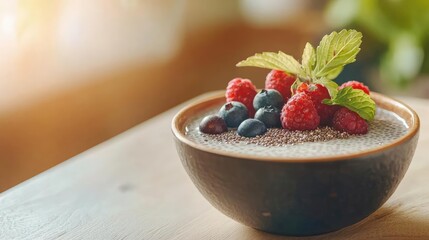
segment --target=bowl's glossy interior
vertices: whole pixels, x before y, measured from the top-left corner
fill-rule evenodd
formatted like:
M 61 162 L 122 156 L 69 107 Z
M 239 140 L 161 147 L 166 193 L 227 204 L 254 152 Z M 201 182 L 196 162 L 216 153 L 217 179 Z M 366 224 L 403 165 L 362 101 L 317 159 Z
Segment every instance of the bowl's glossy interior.
M 352 154 L 329 157 L 290 158 L 284 157 L 265 157 L 221 151 L 200 145 L 187 139 L 184 133 L 186 124 L 192 116 L 223 101 L 222 91 L 203 96 L 191 103 L 176 115 L 172 123 L 172 130 L 175 137 L 177 149 L 184 167 L 196 186 L 211 204 L 228 216 L 248 226 L 270 232 L 291 235 L 310 235 L 333 231 L 357 222 L 375 211 L 390 197 L 405 174 L 414 153 L 418 138 L 419 120 L 415 112 L 406 105 L 377 93 L 371 94 L 378 106 L 396 113 L 408 124 L 409 130 L 405 135 L 390 143 L 367 151 Z

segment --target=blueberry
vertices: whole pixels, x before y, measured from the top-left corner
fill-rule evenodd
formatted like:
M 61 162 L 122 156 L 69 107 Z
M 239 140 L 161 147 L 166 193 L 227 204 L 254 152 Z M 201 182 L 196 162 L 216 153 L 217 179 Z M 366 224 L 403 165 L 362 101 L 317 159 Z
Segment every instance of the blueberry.
M 220 110 L 218 115 L 225 120 L 227 127 L 232 128 L 237 128 L 243 121 L 249 117 L 248 115 L 248 111 L 245 105 L 239 102 L 231 101 L 222 106 Z
M 199 128 L 201 132 L 209 134 L 219 134 L 227 131 L 227 127 L 225 121 L 220 117 L 216 115 L 209 115 L 205 117 L 204 117 L 200 123 Z
M 264 134 L 267 130 L 266 125 L 265 127 L 264 123 L 259 120 L 255 119 L 247 119 L 240 124 L 237 130 L 238 135 L 245 137 L 255 137 L 255 136 Z
M 280 109 L 282 108 L 284 104 L 284 100 L 282 96 L 277 90 L 272 89 L 268 89 L 266 90 L 262 90 L 254 97 L 253 102 L 254 109 L 257 111 L 259 109 L 263 107 L 270 106 L 276 107 L 276 108 Z
M 254 118 L 259 120 L 264 123 L 267 128 L 280 128 L 281 126 L 280 115 L 280 111 L 276 108 L 272 106 L 268 106 L 266 107 L 260 108 L 256 113 Z

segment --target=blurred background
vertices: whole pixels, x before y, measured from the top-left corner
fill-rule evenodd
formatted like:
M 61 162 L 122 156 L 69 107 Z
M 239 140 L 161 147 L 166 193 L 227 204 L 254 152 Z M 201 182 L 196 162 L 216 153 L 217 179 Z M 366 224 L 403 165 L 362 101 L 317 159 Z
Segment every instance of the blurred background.
M 249 78 L 261 88 L 268 70 L 234 67 L 237 62 L 257 52 L 281 50 L 300 59 L 302 50 L 307 40 L 317 45 L 321 36 L 335 29 L 354 28 L 364 33 L 363 47 L 357 62 L 347 67 L 339 77 L 339 82 L 355 79 L 364 82 L 377 91 L 393 95 L 429 96 L 428 59 L 429 1 L 423 0 L 331 0 L 243 0 L 231 1 L 165 0 L 159 1 L 139 0 L 0 0 L 0 192 L 13 186 L 164 111 L 204 92 L 225 88 L 227 81 L 238 76 Z

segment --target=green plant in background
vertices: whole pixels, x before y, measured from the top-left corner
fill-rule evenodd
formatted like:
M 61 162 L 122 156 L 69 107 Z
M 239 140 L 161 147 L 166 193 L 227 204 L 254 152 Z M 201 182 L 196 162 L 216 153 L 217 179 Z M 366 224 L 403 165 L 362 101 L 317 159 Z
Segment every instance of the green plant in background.
M 366 32 L 372 36 L 378 44 L 386 46 L 379 56 L 381 76 L 384 79 L 392 81 L 400 86 L 405 86 L 420 73 L 429 73 L 429 61 L 428 57 L 429 51 L 429 0 L 331 0 L 328 4 L 326 11 L 326 17 L 328 21 L 333 27 L 340 28 L 351 26 Z

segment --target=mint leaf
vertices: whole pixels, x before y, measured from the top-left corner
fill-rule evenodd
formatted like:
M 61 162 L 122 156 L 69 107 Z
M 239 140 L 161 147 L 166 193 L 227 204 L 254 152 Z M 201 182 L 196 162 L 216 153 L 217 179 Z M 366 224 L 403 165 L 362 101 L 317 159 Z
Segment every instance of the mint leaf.
M 340 73 L 342 72 L 343 68 L 344 67 L 339 67 L 341 68 L 338 68 L 334 71 L 332 71 L 325 77 L 331 80 L 337 78 Z
M 375 113 L 375 102 L 364 92 L 362 90 L 354 89 L 351 87 L 347 87 L 338 91 L 338 93 L 331 99 L 326 99 L 322 102 L 329 105 L 338 105 L 343 106 L 355 112 L 365 120 L 370 121 L 374 119 Z
M 250 66 L 270 69 L 281 70 L 285 71 L 285 72 L 297 75 L 300 72 L 301 66 L 298 61 L 291 56 L 279 51 L 278 53 L 268 52 L 258 53 L 253 56 L 249 57 L 245 60 L 239 62 L 236 66 L 241 67 L 246 66 Z
M 337 95 L 338 91 L 338 84 L 335 82 L 327 78 L 325 78 L 315 79 L 314 83 L 319 84 L 321 84 L 325 86 L 328 90 L 331 97 L 332 98 L 333 98 Z
M 362 34 L 354 30 L 343 30 L 338 33 L 336 31 L 324 36 L 316 50 L 316 64 L 314 68 L 313 74 L 315 78 L 326 77 L 332 79 L 336 77 L 341 71 L 343 67 L 347 64 L 354 62 L 357 54 L 360 50 L 360 46 L 362 41 Z
M 301 63 L 303 71 L 303 75 L 307 75 L 309 78 L 311 75 L 313 68 L 316 61 L 316 57 L 315 50 L 311 44 L 307 42 L 304 49 L 302 56 L 302 63 Z
M 296 78 L 296 79 L 292 85 L 291 86 L 291 91 L 292 95 L 296 93 L 295 92 L 301 83 L 302 83 L 300 79 L 298 78 Z

